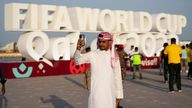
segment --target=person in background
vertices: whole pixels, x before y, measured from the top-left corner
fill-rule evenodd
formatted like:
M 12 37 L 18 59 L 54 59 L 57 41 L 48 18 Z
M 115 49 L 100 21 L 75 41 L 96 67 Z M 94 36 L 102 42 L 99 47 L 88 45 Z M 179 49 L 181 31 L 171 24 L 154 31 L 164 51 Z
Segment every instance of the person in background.
M 168 43 L 164 43 L 163 47 L 165 48 L 161 51 L 160 56 L 161 60 L 161 64 L 163 68 L 164 78 L 164 82 L 167 83 L 168 83 L 168 75 L 169 71 L 168 64 L 168 56 L 165 56 L 164 51 L 165 49 L 168 45 Z
M 137 78 L 136 77 L 136 73 L 138 70 L 139 74 L 139 78 L 142 79 L 141 65 L 141 62 L 142 54 L 139 53 L 139 51 L 138 47 L 135 47 L 135 51 L 133 52 L 131 56 L 132 56 L 133 60 L 133 79 Z
M 120 64 L 118 56 L 119 55 L 113 51 L 115 51 L 113 45 L 112 47 L 113 40 L 113 36 L 108 32 L 100 32 L 97 39 L 97 44 L 98 48 L 97 50 L 93 50 L 89 52 L 84 54 L 80 54 L 80 50 L 82 45 L 82 41 L 83 40 L 79 39 L 77 44 L 77 48 L 74 54 L 74 57 L 75 63 L 79 65 L 79 64 L 90 63 L 91 67 L 91 80 L 89 96 L 88 108 L 117 108 L 119 105 L 120 100 L 123 99 L 123 90 L 121 72 Z
M 189 80 L 190 79 L 192 78 L 192 41 L 189 45 L 189 53 L 188 51 L 190 60 L 189 64 L 189 68 L 188 75 L 187 75 Z
M 22 56 L 21 61 L 26 61 L 26 59 L 27 58 L 23 57 Z
M 85 68 L 84 77 L 84 85 L 85 89 L 89 89 L 90 87 L 90 64 L 85 64 Z M 90 49 L 92 48 L 88 47 L 85 49 L 87 54 L 89 52 L 92 50 Z
M 124 50 L 124 45 L 122 44 L 118 44 L 120 45 L 116 45 L 117 50 L 116 48 L 116 50 L 119 56 L 120 63 L 121 69 L 122 80 L 124 80 L 126 75 L 127 68 L 126 64 L 127 62 L 127 58 L 126 57 L 128 56 L 126 52 Z
M 128 54 L 129 58 L 129 63 L 130 71 L 133 71 L 133 60 L 132 56 L 131 56 L 134 51 L 134 45 L 131 45 L 131 47 L 127 54 Z
M 171 45 L 167 46 L 164 51 L 165 56 L 168 56 L 168 60 L 169 68 L 170 72 L 169 70 L 169 93 L 173 93 L 175 92 L 174 89 L 174 82 L 176 79 L 176 83 L 178 91 L 178 92 L 182 92 L 181 85 L 181 77 L 180 73 L 181 69 L 181 63 L 180 65 L 181 59 L 181 53 L 182 55 L 181 47 L 178 45 L 176 45 L 176 40 L 175 38 L 171 38 Z
M 0 79 L 2 87 L 1 86 L 1 91 L 4 96 L 6 90 L 5 87 L 6 80 L 2 71 L 1 66 L 0 68 Z
M 181 70 L 182 72 L 186 72 L 187 70 L 187 64 L 188 66 L 187 59 L 187 52 L 184 45 L 180 47 L 182 48 L 181 64 Z
M 86 53 L 85 43 L 86 45 L 85 39 L 85 35 L 84 34 L 80 34 L 79 37 L 79 39 L 83 42 L 81 43 L 82 45 L 81 50 L 80 48 L 81 53 Z
M 190 57 L 190 51 L 189 44 L 186 44 L 186 50 L 187 56 L 187 60 L 188 66 L 187 64 L 187 69 L 186 73 L 188 73 L 189 69 Z

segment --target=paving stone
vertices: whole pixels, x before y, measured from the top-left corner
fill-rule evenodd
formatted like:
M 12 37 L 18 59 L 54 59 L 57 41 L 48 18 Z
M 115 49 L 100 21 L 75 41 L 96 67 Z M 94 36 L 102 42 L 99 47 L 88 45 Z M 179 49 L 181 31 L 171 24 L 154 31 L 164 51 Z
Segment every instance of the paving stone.
M 19 79 L 9 79 L 6 84 L 6 92 L 5 96 L 0 96 L 0 108 L 87 108 L 88 98 L 88 90 L 83 88 L 83 74 L 75 75 L 55 76 L 39 77 Z M 181 93 L 176 92 L 173 94 L 166 93 L 168 92 L 168 84 L 163 83 L 163 75 L 160 76 L 157 69 L 150 70 L 143 70 L 143 80 L 138 79 L 132 80 L 132 73 L 128 72 L 126 79 L 124 82 L 124 95 L 125 99 L 121 101 L 121 105 L 125 108 L 191 108 L 192 104 L 191 100 L 192 96 L 192 80 L 188 80 L 186 77 L 186 73 L 182 73 L 182 88 L 183 92 Z

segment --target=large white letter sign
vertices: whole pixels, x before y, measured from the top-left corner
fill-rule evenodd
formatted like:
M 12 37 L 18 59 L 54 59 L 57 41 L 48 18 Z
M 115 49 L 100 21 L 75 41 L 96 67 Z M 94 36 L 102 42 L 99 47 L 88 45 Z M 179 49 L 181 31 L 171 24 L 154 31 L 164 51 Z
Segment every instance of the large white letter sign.
M 128 32 L 137 32 L 138 34 L 139 30 L 139 29 L 135 27 L 135 23 L 133 22 L 135 22 L 134 17 L 134 12 L 130 11 L 127 12 L 128 17 L 127 21 L 128 27 Z
M 31 12 L 36 12 L 31 10 L 33 9 L 31 9 L 32 7 L 35 8 L 37 7 L 33 5 L 34 6 L 30 6 L 29 4 L 14 3 L 10 3 L 12 4 L 6 4 L 5 7 L 5 13 L 4 11 L 5 17 L 4 16 L 5 22 L 5 30 L 18 30 L 23 29 L 23 24 L 25 21 L 26 14 L 31 16 L 28 16 L 32 18 L 27 18 L 27 22 L 30 23 L 31 23 L 38 24 L 34 22 L 37 21 L 35 17 L 37 15 L 31 15 Z M 34 20 L 32 22 L 28 21 L 28 19 L 32 19 L 33 18 Z M 28 7 L 30 8 L 28 11 Z M 31 26 L 29 27 L 33 27 L 35 26 Z
M 28 9 L 26 13 L 25 20 L 24 19 L 23 29 L 38 29 L 38 14 L 33 14 L 38 12 L 38 5 L 30 4 Z
M 114 39 L 114 42 L 125 45 L 125 50 L 128 51 L 131 45 L 137 46 L 142 51 L 144 55 L 149 56 L 153 56 L 155 52 L 158 55 L 163 46 L 163 43 L 169 41 L 173 37 L 177 39 L 177 43 L 179 43 L 179 38 L 177 35 L 182 33 L 182 28 L 186 26 L 187 20 L 185 16 L 181 15 L 177 15 L 165 13 L 150 14 L 147 12 L 137 12 L 121 10 L 117 10 L 90 8 L 72 7 L 68 8 L 64 6 L 49 5 L 41 4 L 14 3 L 9 3 L 5 5 L 5 22 L 4 27 L 6 31 L 22 31 L 24 32 L 19 39 L 18 43 L 19 47 L 19 51 L 27 58 L 31 60 L 39 61 L 41 59 L 51 65 L 51 62 L 47 59 L 54 60 L 58 60 L 62 59 L 67 60 L 73 56 L 79 36 L 80 32 L 98 32 L 105 31 L 113 33 L 118 32 L 119 36 L 116 37 L 117 40 Z M 43 32 L 47 31 L 62 32 L 68 32 L 66 38 L 56 38 L 49 41 L 47 35 Z M 96 40 L 90 45 L 95 49 L 97 49 Z M 35 48 L 33 49 L 33 44 L 35 44 Z
M 43 61 L 51 66 L 52 66 L 52 63 L 50 61 L 43 57 L 44 54 L 48 51 L 49 41 L 48 37 L 45 33 L 37 31 L 35 32 L 31 32 L 25 33 L 21 35 L 18 41 L 18 46 L 19 52 L 21 52 L 23 56 L 27 58 L 27 60 L 32 61 Z
M 153 15 L 153 30 L 157 32 L 166 33 L 167 31 L 167 14 L 163 13 L 159 13 L 161 14 Z
M 114 13 L 110 10 L 106 9 L 107 10 L 102 10 L 100 14 L 99 25 L 99 30 L 106 31 L 113 31 L 115 26 L 115 17 Z
M 50 29 L 57 30 L 68 29 L 68 30 L 72 29 L 72 27 L 69 15 L 68 14 L 67 8 L 65 7 L 59 6 L 61 7 L 57 7 L 56 10 L 53 15 L 53 19 L 49 26 Z
M 178 18 L 178 27 L 176 35 L 177 34 L 181 34 L 182 32 L 182 27 L 185 27 L 187 24 L 187 20 L 185 16 L 179 15 Z
M 66 36 L 68 39 L 69 37 L 70 43 L 70 55 L 72 58 L 74 54 L 76 49 L 78 39 L 79 39 L 80 32 L 70 32 L 72 33 L 68 33 Z
M 88 13 L 87 11 L 88 16 L 86 17 L 88 17 L 87 20 L 87 30 L 93 31 L 97 31 L 97 27 L 98 21 L 99 17 L 98 19 L 99 15 L 99 9 L 92 9 L 87 9 Z M 90 10 L 92 11 L 90 12 L 89 10 Z
M 128 30 L 127 23 L 127 15 L 125 11 L 115 11 L 116 17 L 116 26 L 115 31 L 121 32 L 120 31 L 124 32 Z
M 168 32 L 172 33 L 176 33 L 176 31 L 178 27 L 177 16 L 175 15 L 168 15 L 170 14 L 167 15 L 168 23 L 167 21 L 168 25 L 167 23 L 168 31 Z
M 150 57 L 150 56 L 154 56 L 154 55 L 156 48 L 156 40 L 154 36 L 150 33 L 145 33 L 147 34 L 139 35 L 140 38 L 141 36 L 140 41 L 140 47 L 139 47 L 141 51 L 141 53 L 142 51 L 144 55 L 145 53 L 145 56 Z
M 135 33 L 130 33 L 128 34 L 121 34 L 120 37 L 123 37 L 123 41 L 125 46 L 125 51 L 127 52 L 131 51 L 130 50 L 131 45 L 137 46 L 138 48 L 139 44 L 139 38 L 137 34 Z
M 79 31 L 92 32 L 105 31 L 116 32 L 118 31 L 122 33 L 137 33 L 156 32 L 167 33 L 182 34 L 182 28 L 186 26 L 187 22 L 186 17 L 181 15 L 174 15 L 163 13 L 152 15 L 146 12 L 137 12 L 118 10 L 112 10 L 106 9 L 102 10 L 98 9 L 84 8 L 76 7 L 72 8 L 68 8 L 64 6 L 49 5 L 45 5 L 17 3 L 10 3 L 5 5 L 5 30 L 11 31 L 33 31 L 38 29 L 44 31 L 62 31 L 66 32 L 67 30 L 70 32 Z
M 167 36 L 166 36 L 162 33 L 155 33 L 153 34 L 156 39 L 156 49 L 155 54 L 156 52 L 157 56 L 159 56 L 161 51 L 163 50 L 163 44 L 167 42 Z
M 49 48 L 46 54 L 45 53 L 45 57 L 49 59 L 50 60 L 62 60 L 60 59 L 65 60 L 70 60 L 70 50 L 69 39 L 67 38 L 61 37 L 59 38 L 52 38 L 49 40 L 50 44 Z
M 89 30 L 96 31 L 98 19 L 99 11 L 99 9 L 82 8 L 77 7 L 73 8 L 70 8 L 69 11 L 71 13 L 70 16 L 72 23 L 74 29 L 79 30 L 85 30 L 83 31 Z
M 43 30 L 45 30 L 49 29 L 49 24 L 51 24 L 53 19 L 53 16 L 55 12 L 56 8 L 56 6 L 52 5 L 40 5 L 39 8 L 39 18 L 38 16 L 39 22 L 39 28 Z
M 140 30 L 138 30 L 142 33 L 145 33 L 150 31 L 152 28 L 152 18 L 150 14 L 146 12 L 139 12 L 138 15 L 139 13 L 138 17 L 139 15 L 139 20 L 138 21 Z

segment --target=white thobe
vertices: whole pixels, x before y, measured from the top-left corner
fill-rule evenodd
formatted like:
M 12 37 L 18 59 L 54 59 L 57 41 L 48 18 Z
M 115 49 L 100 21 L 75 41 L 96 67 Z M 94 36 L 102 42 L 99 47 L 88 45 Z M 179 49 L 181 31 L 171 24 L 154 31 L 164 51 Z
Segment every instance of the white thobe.
M 122 99 L 123 97 L 123 91 L 122 82 L 120 65 L 119 60 L 115 63 L 115 67 L 114 70 L 111 66 L 111 55 L 110 50 L 108 51 L 95 50 L 85 54 L 80 55 L 80 52 L 78 51 L 75 52 L 75 56 L 74 57 L 76 64 L 90 63 L 91 65 L 91 83 L 89 95 L 88 108 L 116 108 L 116 98 Z

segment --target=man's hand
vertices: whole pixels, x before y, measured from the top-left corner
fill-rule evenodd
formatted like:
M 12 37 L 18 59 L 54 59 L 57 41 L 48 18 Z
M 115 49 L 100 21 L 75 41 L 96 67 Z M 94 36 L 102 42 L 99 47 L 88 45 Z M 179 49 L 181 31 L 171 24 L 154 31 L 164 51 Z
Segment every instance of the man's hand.
M 80 50 L 84 43 L 85 42 L 81 39 L 78 39 L 77 46 L 77 50 Z

